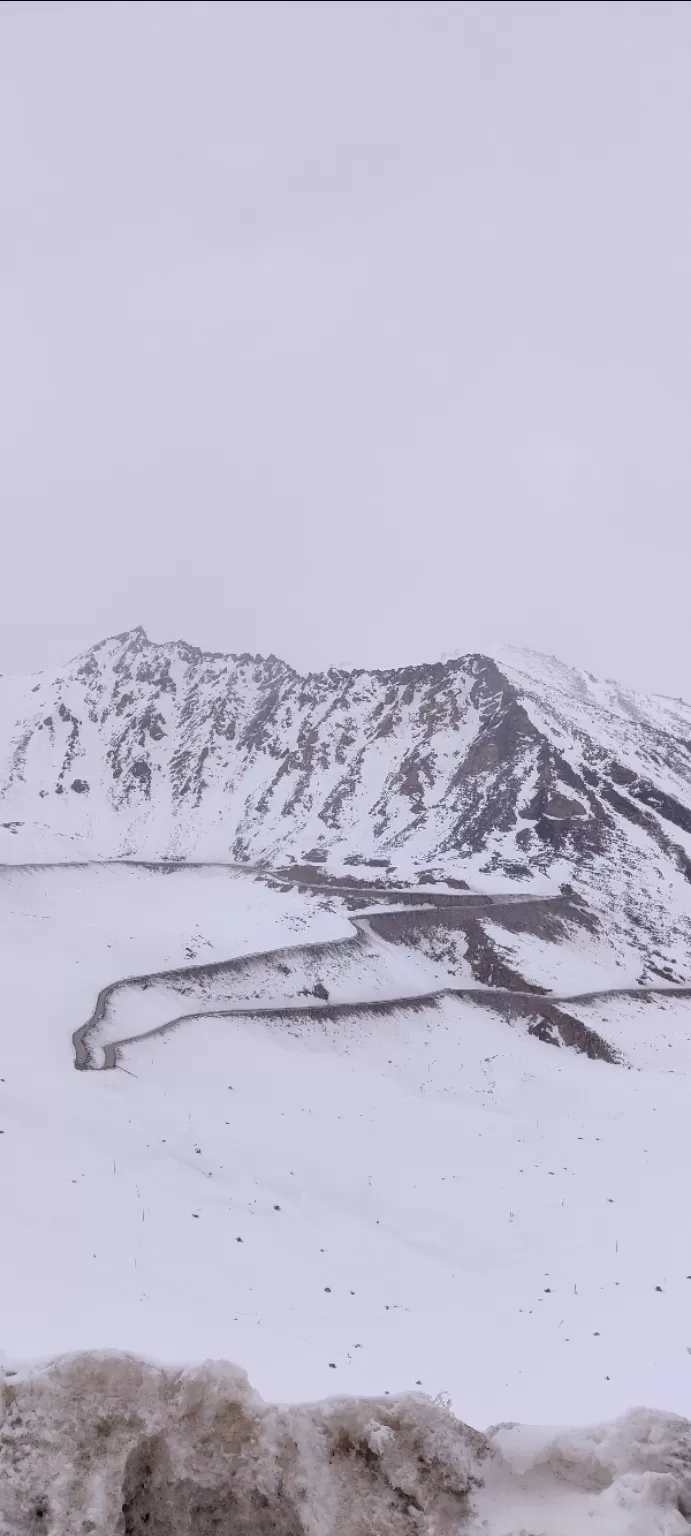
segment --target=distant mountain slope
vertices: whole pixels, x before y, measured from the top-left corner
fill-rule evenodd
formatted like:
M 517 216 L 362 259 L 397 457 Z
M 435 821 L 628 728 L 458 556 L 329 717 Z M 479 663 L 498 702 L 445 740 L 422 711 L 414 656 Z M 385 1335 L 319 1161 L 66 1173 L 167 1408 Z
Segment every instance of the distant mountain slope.
M 140 628 L 97 644 L 57 675 L 0 682 L 0 858 L 10 861 L 134 857 L 326 864 L 334 872 L 370 873 L 380 860 L 382 877 L 408 880 L 453 877 L 481 887 L 573 884 L 606 918 L 613 943 L 636 942 L 647 972 L 682 980 L 691 976 L 691 707 L 680 701 L 644 696 L 529 652 L 465 656 L 445 662 L 380 671 L 331 671 L 303 677 L 279 659 L 205 653 L 183 642 L 155 645 Z

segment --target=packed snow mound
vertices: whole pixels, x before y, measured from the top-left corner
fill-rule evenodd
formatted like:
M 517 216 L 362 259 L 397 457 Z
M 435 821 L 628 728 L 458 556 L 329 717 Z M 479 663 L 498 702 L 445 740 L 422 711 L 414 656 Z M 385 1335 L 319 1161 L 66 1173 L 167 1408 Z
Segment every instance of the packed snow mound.
M 507 1424 L 482 1435 L 453 1417 L 446 1407 L 421 1395 L 377 1398 L 336 1397 L 317 1404 L 286 1407 L 267 1405 L 251 1387 L 243 1370 L 224 1362 L 167 1370 L 125 1354 L 93 1353 L 68 1356 L 38 1370 L 0 1375 L 0 1528 L 13 1536 L 71 1536 L 96 1531 L 101 1536 L 319 1536 L 451 1536 L 465 1531 L 470 1536 L 579 1536 L 682 1536 L 691 1529 L 691 1423 L 681 1418 L 640 1410 L 593 1430 L 551 1432 Z
M 445 1409 L 421 1397 L 366 1399 L 336 1398 L 315 1406 L 282 1408 L 266 1405 L 250 1386 L 244 1372 L 228 1363 L 165 1371 L 123 1354 L 84 1354 L 65 1358 L 27 1378 L 4 1381 L 4 1410 L 0 1446 L 0 1517 L 11 1536 L 33 1536 L 38 1529 L 55 1536 L 98 1531 L 99 1536 L 189 1536 L 224 1536 L 356 1536 L 457 1530 L 466 1520 L 472 1483 L 487 1448 L 484 1438 L 458 1422 Z
M 691 1423 L 684 1418 L 637 1408 L 611 1423 L 583 1429 L 555 1431 L 513 1424 L 500 1426 L 486 1434 L 493 1455 L 479 1502 L 480 1520 L 469 1529 L 488 1532 L 488 1536 L 666 1536 L 685 1536 L 691 1528 Z

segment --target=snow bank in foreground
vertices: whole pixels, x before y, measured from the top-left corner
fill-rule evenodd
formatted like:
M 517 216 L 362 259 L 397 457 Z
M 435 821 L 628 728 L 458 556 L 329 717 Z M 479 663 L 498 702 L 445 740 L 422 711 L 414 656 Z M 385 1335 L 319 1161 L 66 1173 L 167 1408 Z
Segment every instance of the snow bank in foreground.
M 35 1372 L 0 1375 L 0 1529 L 12 1536 L 73 1536 L 91 1531 L 108 1536 L 204 1536 L 394 1536 L 414 1532 L 437 1536 L 460 1532 L 507 1536 L 579 1536 L 583 1529 L 612 1536 L 680 1536 L 691 1529 L 691 1423 L 640 1409 L 614 1424 L 590 1431 L 550 1433 L 506 1425 L 481 1436 L 424 1396 L 366 1399 L 338 1397 L 315 1405 L 280 1408 L 263 1403 L 238 1368 L 224 1363 L 167 1371 L 124 1354 L 71 1355 Z
M 279 1408 L 264 1404 L 237 1367 L 221 1363 L 180 1370 L 161 1370 L 124 1354 L 84 1354 L 65 1357 L 39 1373 L 4 1382 L 4 1422 L 0 1435 L 0 1511 L 12 1536 L 43 1530 L 57 1536 L 89 1531 L 174 1536 L 227 1532 L 229 1536 L 297 1536 L 301 1533 L 393 1533 L 416 1530 L 407 1513 L 414 1510 L 420 1531 L 454 1530 L 465 1514 L 472 1473 L 476 1471 L 485 1441 L 424 1398 L 334 1399 L 316 1406 Z

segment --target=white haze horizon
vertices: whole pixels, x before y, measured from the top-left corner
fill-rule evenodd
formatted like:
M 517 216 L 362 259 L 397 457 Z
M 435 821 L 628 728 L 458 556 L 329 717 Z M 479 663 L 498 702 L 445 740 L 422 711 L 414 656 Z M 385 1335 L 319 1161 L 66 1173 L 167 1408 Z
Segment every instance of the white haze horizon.
M 689 625 L 691 340 L 690 7 L 664 3 L 340 0 L 55 3 L 0 7 L 0 137 L 4 147 L 0 236 L 0 454 L 4 519 L 0 673 L 52 668 L 104 637 L 141 625 L 155 638 L 184 636 L 207 651 L 277 653 L 301 671 L 398 665 L 484 648 L 492 635 L 645 691 L 691 696 Z

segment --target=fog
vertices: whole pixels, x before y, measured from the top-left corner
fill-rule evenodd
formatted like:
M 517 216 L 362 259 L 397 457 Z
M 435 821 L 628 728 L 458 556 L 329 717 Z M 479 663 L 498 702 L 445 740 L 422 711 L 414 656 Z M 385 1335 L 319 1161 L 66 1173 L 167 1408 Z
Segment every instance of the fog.
M 691 382 L 691 6 L 676 3 L 367 1 L 51 3 L 0 8 L 0 477 L 3 511 L 0 671 L 34 670 L 140 622 L 155 640 L 182 637 L 212 650 L 276 652 L 300 667 L 397 664 L 505 642 L 533 647 L 646 689 L 691 696 L 688 606 Z

